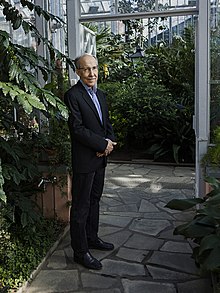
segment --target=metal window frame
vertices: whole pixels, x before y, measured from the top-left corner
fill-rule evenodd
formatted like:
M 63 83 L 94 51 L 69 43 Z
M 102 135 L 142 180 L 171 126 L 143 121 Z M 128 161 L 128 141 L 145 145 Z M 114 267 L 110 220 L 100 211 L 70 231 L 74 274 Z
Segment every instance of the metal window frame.
M 74 58 L 80 54 L 80 50 L 79 46 L 80 42 L 80 23 L 84 22 L 113 21 L 131 19 L 144 18 L 163 17 L 189 15 L 197 15 L 196 31 L 195 70 L 195 112 L 193 126 L 195 130 L 196 146 L 196 152 L 195 169 L 196 173 L 195 178 L 195 193 L 197 197 L 204 195 L 204 180 L 203 171 L 200 163 L 202 156 L 206 153 L 209 141 L 210 125 L 210 112 L 209 108 L 210 104 L 210 89 L 209 85 L 210 73 L 210 51 L 209 53 L 210 44 L 209 16 L 210 10 L 210 0 L 197 0 L 196 7 L 188 7 L 184 9 L 175 9 L 163 11 L 156 11 L 127 14 L 107 14 L 88 15 L 81 16 L 80 9 L 80 0 L 67 0 L 67 12 L 68 34 L 68 45 L 70 58 Z M 117 0 L 115 0 L 115 5 L 117 8 Z

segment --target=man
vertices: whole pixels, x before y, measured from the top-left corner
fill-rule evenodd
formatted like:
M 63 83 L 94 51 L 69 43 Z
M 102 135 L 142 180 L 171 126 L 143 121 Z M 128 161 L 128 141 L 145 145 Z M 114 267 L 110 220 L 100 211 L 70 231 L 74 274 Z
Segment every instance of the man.
M 97 270 L 102 268 L 102 263 L 92 256 L 88 249 L 109 250 L 114 250 L 113 244 L 105 242 L 98 238 L 99 214 L 99 203 L 103 190 L 104 183 L 105 169 L 107 162 L 107 157 L 112 151 L 116 144 L 112 127 L 109 117 L 105 96 L 101 90 L 97 89 L 98 69 L 97 60 L 93 55 L 85 54 L 75 59 L 76 72 L 80 79 L 76 85 L 75 85 L 66 92 L 64 100 L 70 111 L 68 122 L 72 144 L 72 166 L 73 170 L 72 191 L 72 205 L 70 213 L 70 225 L 71 243 L 74 253 L 74 261 L 88 268 Z

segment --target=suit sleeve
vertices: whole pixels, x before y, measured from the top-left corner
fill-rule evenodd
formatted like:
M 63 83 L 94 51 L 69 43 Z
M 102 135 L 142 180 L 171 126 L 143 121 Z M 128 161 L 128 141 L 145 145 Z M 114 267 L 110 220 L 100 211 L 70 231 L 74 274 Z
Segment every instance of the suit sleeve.
M 92 149 L 97 152 L 104 152 L 107 146 L 107 141 L 102 137 L 91 130 L 87 128 L 83 125 L 81 113 L 77 100 L 70 92 L 65 93 L 64 101 L 65 103 L 69 109 L 70 110 L 68 122 L 71 133 L 76 140 L 82 144 Z

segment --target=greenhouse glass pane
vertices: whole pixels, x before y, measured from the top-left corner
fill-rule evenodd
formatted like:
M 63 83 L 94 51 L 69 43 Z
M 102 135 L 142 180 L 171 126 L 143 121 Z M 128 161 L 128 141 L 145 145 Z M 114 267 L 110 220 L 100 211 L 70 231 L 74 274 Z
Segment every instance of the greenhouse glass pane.
M 117 7 L 119 14 L 130 13 L 149 12 L 178 9 L 191 8 L 196 6 L 196 0 L 137 0 L 103 0 L 105 1 L 97 0 L 81 0 L 81 15 L 91 15 L 106 14 L 115 13 L 115 7 Z
M 158 8 L 159 10 L 168 9 L 179 9 L 196 7 L 196 0 L 159 0 L 158 3 Z
M 114 1 L 108 0 L 101 1 L 93 0 L 82 0 L 80 1 L 81 5 L 81 15 L 102 14 L 107 14 L 111 13 L 111 9 L 112 3 Z

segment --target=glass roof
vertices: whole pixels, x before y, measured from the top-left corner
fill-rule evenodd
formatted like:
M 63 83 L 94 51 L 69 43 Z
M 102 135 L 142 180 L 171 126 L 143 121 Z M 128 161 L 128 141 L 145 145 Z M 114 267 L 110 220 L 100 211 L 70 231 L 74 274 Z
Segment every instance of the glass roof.
M 159 11 L 176 9 L 180 9 L 196 7 L 196 0 L 153 0 L 155 1 L 149 0 L 143 0 L 137 3 L 137 1 L 133 0 L 80 0 L 81 8 L 81 16 L 88 15 L 108 14 L 125 13 L 134 13 L 154 11 Z
M 88 14 L 111 13 L 111 7 L 112 1 L 106 0 L 102 1 L 92 0 L 81 0 L 81 14 Z

